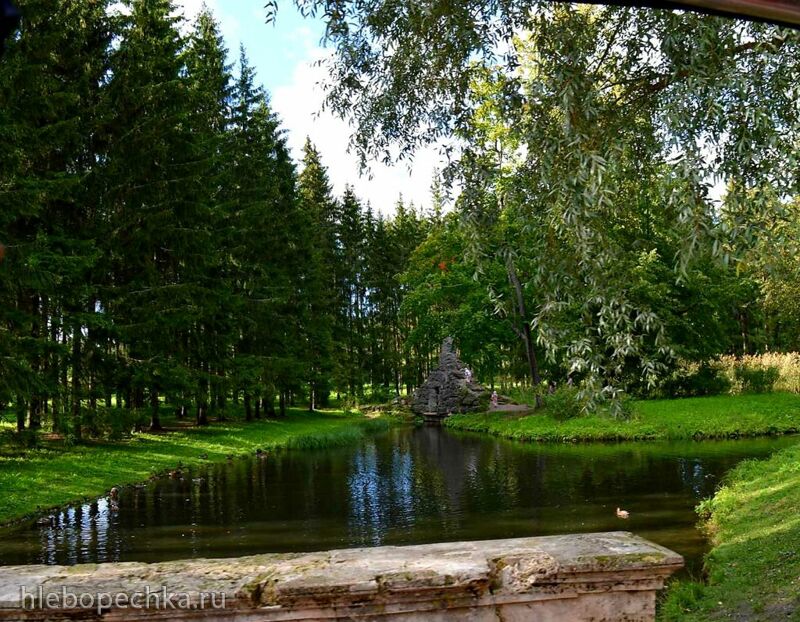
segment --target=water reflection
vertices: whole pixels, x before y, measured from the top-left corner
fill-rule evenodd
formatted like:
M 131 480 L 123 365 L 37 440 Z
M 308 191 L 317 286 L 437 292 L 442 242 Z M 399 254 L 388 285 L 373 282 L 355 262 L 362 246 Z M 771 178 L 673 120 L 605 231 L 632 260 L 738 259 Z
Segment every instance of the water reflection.
M 797 440 L 789 438 L 742 441 L 560 446 L 525 445 L 477 435 L 451 433 L 437 427 L 393 429 L 351 447 L 324 450 L 279 452 L 264 459 L 244 459 L 185 472 L 181 479 L 162 478 L 142 486 L 122 488 L 118 512 L 113 512 L 106 498 L 57 513 L 54 527 L 30 524 L 0 533 L 0 564 L 30 563 L 63 564 L 115 561 L 149 561 L 202 556 L 213 557 L 362 546 L 628 529 L 684 554 L 694 564 L 700 559 L 705 545 L 695 525 L 694 507 L 699 499 L 712 494 L 722 475 L 743 458 L 764 456 Z M 618 505 L 631 511 L 630 521 L 617 520 L 614 510 Z

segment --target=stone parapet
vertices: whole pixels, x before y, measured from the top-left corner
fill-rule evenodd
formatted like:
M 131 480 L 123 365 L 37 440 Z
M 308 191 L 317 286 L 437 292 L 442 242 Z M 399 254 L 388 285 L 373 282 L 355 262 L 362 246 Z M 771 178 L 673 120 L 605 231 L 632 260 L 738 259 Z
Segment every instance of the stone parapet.
M 666 579 L 684 564 L 681 556 L 627 532 L 605 533 L 340 550 L 301 554 L 270 554 L 230 559 L 201 559 L 156 563 L 117 563 L 70 566 L 21 566 L 0 568 L 0 620 L 74 620 L 271 622 L 309 620 L 368 620 L 488 622 L 614 620 L 645 621 L 654 619 L 656 594 Z M 71 596 L 83 598 L 83 606 L 66 607 Z

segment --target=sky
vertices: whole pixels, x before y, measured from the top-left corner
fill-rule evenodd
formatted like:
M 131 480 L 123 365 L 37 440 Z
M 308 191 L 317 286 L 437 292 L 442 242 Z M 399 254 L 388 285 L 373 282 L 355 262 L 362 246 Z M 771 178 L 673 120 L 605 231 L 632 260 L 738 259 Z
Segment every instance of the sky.
M 318 84 L 324 77 L 324 69 L 313 64 L 330 52 L 320 46 L 325 27 L 320 19 L 302 18 L 292 0 L 280 0 L 275 24 L 265 24 L 264 0 L 177 0 L 176 4 L 182 7 L 186 16 L 191 19 L 205 3 L 219 21 L 232 61 L 238 61 L 240 44 L 244 45 L 251 63 L 257 71 L 257 77 L 270 95 L 272 107 L 282 120 L 283 127 L 288 131 L 288 141 L 294 157 L 299 161 L 306 136 L 310 137 L 320 152 L 336 194 L 341 195 L 346 184 L 354 186 L 357 195 L 364 201 L 369 201 L 374 209 L 385 214 L 392 213 L 399 196 L 420 206 L 429 207 L 431 182 L 439 161 L 438 153 L 433 149 L 419 151 L 410 167 L 404 162 L 392 167 L 372 162 L 368 175 L 360 175 L 357 156 L 346 151 L 351 132 L 347 122 L 327 113 L 320 113 L 323 93 Z

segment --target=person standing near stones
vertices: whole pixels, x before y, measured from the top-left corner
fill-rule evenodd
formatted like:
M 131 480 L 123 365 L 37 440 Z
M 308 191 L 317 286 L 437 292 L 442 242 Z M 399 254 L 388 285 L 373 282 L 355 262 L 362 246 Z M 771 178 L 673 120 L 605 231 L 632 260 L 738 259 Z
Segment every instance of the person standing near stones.
M 464 370 L 465 380 L 466 378 L 467 383 L 471 383 L 472 381 L 472 373 L 470 369 L 471 368 L 466 367 Z

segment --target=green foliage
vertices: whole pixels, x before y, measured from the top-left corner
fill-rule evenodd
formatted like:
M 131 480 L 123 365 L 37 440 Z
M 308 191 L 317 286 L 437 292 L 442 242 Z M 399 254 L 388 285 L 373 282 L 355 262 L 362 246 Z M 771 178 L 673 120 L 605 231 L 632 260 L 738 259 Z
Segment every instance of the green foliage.
M 686 621 L 741 617 L 766 620 L 784 618 L 796 604 L 797 578 L 800 573 L 800 524 L 797 519 L 797 508 L 800 503 L 800 445 L 776 453 L 768 460 L 743 462 L 727 475 L 725 482 L 713 498 L 703 503 L 699 509 L 714 547 L 706 559 L 707 582 L 701 584 L 684 580 L 671 586 L 660 612 L 660 619 Z
M 20 0 L 24 19 L 0 66 L 0 238 L 8 251 L 0 275 L 0 402 L 11 405 L 19 429 L 44 426 L 73 438 L 128 434 L 146 412 L 156 430 L 164 409 L 203 424 L 229 416 L 232 403 L 242 402 L 248 419 L 278 416 L 288 405 L 309 398 L 312 408 L 334 396 L 355 403 L 369 391 L 382 400 L 414 391 L 434 366 L 442 338 L 453 335 L 463 358 L 483 382 L 572 380 L 583 410 L 610 408 L 623 417 L 625 394 L 647 395 L 681 363 L 790 347 L 796 340 L 798 217 L 794 181 L 774 164 L 795 162 L 797 36 L 768 26 L 632 8 L 478 2 L 468 11 L 456 3 L 371 0 L 332 8 L 323 0 L 305 7 L 324 6 L 335 54 L 329 103 L 339 112 L 353 112 L 360 131 L 354 144 L 365 154 L 398 138 L 407 147 L 451 134 L 464 148 L 434 186 L 430 214 L 399 199 L 393 217 L 378 215 L 348 188 L 336 198 L 317 147 L 308 142 L 298 173 L 278 120 L 242 48 L 234 73 L 217 22 L 205 9 L 187 30 L 171 0 L 91 1 Z M 772 374 L 731 371 L 732 391 L 766 388 Z M 672 394 L 709 393 L 711 380 L 674 373 Z M 729 188 L 722 206 L 708 200 L 708 181 L 718 174 Z M 448 181 L 463 188 L 452 214 L 442 214 Z M 800 391 L 800 376 L 782 366 L 777 388 Z M 491 57 L 500 40 L 507 44 L 508 59 Z
M 800 366 L 797 353 L 766 353 L 762 355 L 749 355 L 738 357 L 728 355 L 699 363 L 683 362 L 663 381 L 657 393 L 671 397 L 678 397 L 749 393 L 766 393 L 776 390 L 798 392 L 800 373 Z
M 764 393 L 771 392 L 779 378 L 779 370 L 777 367 L 757 368 L 749 368 L 743 365 L 738 365 L 735 370 L 735 378 L 741 385 L 743 393 Z
M 582 405 L 579 398 L 577 389 L 567 386 L 561 386 L 545 397 L 545 407 L 550 416 L 557 421 L 565 421 L 579 417 L 582 413 Z
M 130 438 L 136 430 L 145 429 L 150 420 L 151 414 L 147 409 L 122 409 L 118 410 L 110 409 L 100 409 L 95 420 L 96 429 L 99 435 L 106 437 L 110 440 L 115 441 Z
M 248 419 L 279 415 L 288 404 L 311 396 L 312 406 L 325 403 L 332 389 L 360 396 L 366 383 L 399 389 L 406 366 L 401 354 L 404 331 L 397 313 L 403 293 L 396 275 L 404 270 L 408 255 L 424 235 L 424 219 L 401 206 L 395 219 L 376 219 L 348 189 L 340 203 L 333 195 L 317 150 L 309 143 L 299 176 L 290 155 L 284 131 L 242 48 L 235 80 L 217 21 L 204 9 L 187 29 L 172 0 L 88 1 L 22 0 L 23 24 L 0 63 L 0 196 L 0 239 L 8 251 L 0 270 L 0 403 L 12 405 L 19 429 L 45 426 L 76 441 L 93 436 L 124 437 L 148 415 L 152 429 L 160 428 L 162 411 L 177 410 L 200 425 L 229 416 L 230 404 L 243 401 Z
M 661 390 L 669 397 L 673 398 L 680 397 L 695 397 L 725 394 L 729 392 L 732 385 L 724 371 L 717 363 L 705 362 L 695 365 L 684 365 L 674 370 L 661 386 Z
M 717 364 L 723 368 L 726 375 L 732 384 L 732 392 L 742 392 L 741 382 L 736 377 L 736 371 L 740 369 L 765 371 L 771 369 L 778 369 L 778 378 L 774 386 L 774 390 L 800 393 L 800 353 L 794 352 L 767 352 L 762 354 L 735 356 L 726 355 L 719 357 Z
M 755 278 L 737 278 L 748 248 L 770 213 L 798 191 L 793 165 L 799 159 L 796 76 L 800 66 L 800 34 L 772 26 L 679 12 L 530 1 L 505 4 L 487 0 L 466 5 L 423 0 L 375 0 L 345 4 L 319 0 L 301 5 L 326 17 L 328 39 L 336 50 L 329 63 L 328 107 L 352 120 L 356 130 L 353 141 L 363 158 L 384 157 L 395 147 L 405 157 L 425 143 L 453 137 L 459 139 L 461 157 L 447 171 L 461 186 L 460 208 L 471 225 L 471 244 L 486 264 L 501 256 L 513 282 L 517 276 L 518 328 L 533 327 L 534 334 L 521 336 L 529 351 L 532 341 L 544 349 L 552 366 L 579 379 L 583 399 L 593 406 L 622 394 L 621 389 L 653 390 L 677 358 L 700 360 L 724 351 L 753 352 Z M 720 178 L 729 184 L 722 212 L 709 198 L 709 187 Z M 508 313 L 511 297 L 497 291 L 498 314 Z M 495 284 L 490 276 L 482 281 L 491 291 Z M 537 367 L 528 353 L 532 376 Z
M 381 385 L 380 385 L 370 387 L 369 396 L 370 402 L 380 404 L 390 401 L 395 395 L 391 388 Z
M 427 237 L 416 249 L 410 258 L 407 271 L 401 275 L 401 281 L 407 290 L 400 308 L 401 317 L 410 327 L 404 342 L 405 356 L 410 359 L 421 358 L 432 364 L 438 355 L 438 349 L 444 338 L 450 336 L 454 338 L 463 361 L 470 365 L 477 377 L 487 384 L 498 376 L 513 377 L 519 374 L 519 351 L 511 323 L 497 317 L 490 294 L 486 286 L 474 278 L 478 265 L 468 257 L 466 231 L 454 214 L 449 214 L 433 227 Z M 505 287 L 506 275 L 502 264 L 485 265 L 482 273 L 500 288 Z

